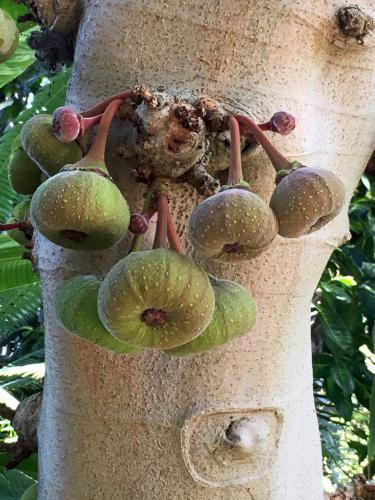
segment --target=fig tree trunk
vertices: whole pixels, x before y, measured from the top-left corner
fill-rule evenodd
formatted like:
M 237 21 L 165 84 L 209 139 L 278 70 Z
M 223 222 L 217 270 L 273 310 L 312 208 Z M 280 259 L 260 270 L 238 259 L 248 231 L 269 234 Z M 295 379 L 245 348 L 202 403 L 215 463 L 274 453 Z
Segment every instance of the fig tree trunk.
M 248 335 L 212 352 L 176 360 L 158 350 L 149 350 L 135 357 L 115 356 L 81 341 L 57 326 L 52 305 L 55 292 L 66 278 L 77 274 L 104 274 L 126 251 L 127 241 L 111 251 L 86 253 L 64 250 L 38 237 L 36 253 L 44 290 L 47 371 L 39 432 L 40 450 L 39 499 L 44 500 L 78 500 L 102 498 L 106 500 L 194 500 L 291 499 L 317 500 L 323 498 L 320 442 L 313 399 L 310 339 L 310 301 L 331 252 L 349 236 L 346 209 L 353 190 L 375 146 L 375 40 L 367 37 L 362 41 L 339 30 L 336 13 L 341 4 L 322 0 L 311 2 L 244 0 L 168 0 L 85 0 L 82 7 L 68 103 L 81 110 L 117 92 L 142 84 L 154 90 L 161 86 L 171 95 L 186 97 L 209 95 L 233 109 L 263 122 L 281 108 L 293 113 L 298 123 L 294 132 L 286 138 L 272 137 L 286 157 L 326 168 L 338 174 L 346 186 L 346 208 L 331 224 L 307 237 L 291 239 L 278 238 L 263 255 L 241 264 L 216 264 L 195 256 L 212 274 L 239 282 L 250 290 L 258 305 L 258 322 Z M 132 209 L 140 208 L 142 186 L 134 182 L 129 174 L 133 160 L 124 160 L 119 153 L 120 129 L 114 125 L 107 154 L 114 178 L 119 181 Z M 244 172 L 253 190 L 268 201 L 274 186 L 274 171 L 258 147 L 244 159 Z M 173 215 L 187 251 L 193 253 L 186 234 L 186 221 L 199 198 L 192 186 L 180 183 L 173 188 L 172 205 Z M 359 0 L 360 7 L 375 15 L 372 0 Z M 75 25 L 80 9 L 69 8 L 71 27 Z

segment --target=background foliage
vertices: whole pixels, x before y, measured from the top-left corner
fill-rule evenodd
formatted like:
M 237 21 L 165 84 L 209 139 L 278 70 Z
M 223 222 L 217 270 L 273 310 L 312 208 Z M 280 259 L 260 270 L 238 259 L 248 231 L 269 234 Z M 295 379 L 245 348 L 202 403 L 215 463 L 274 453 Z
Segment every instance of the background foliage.
M 350 205 L 351 241 L 334 252 L 323 274 L 313 300 L 311 317 L 315 400 L 319 419 L 326 476 L 334 483 L 346 482 L 354 472 L 363 472 L 371 479 L 375 473 L 375 387 L 374 383 L 375 365 L 374 343 L 375 323 L 375 177 L 363 175 Z M 22 398 L 41 390 L 44 374 L 43 319 L 41 304 L 41 293 L 38 276 L 33 272 L 31 262 L 22 259 L 23 249 L 3 232 L 0 236 L 0 410 L 2 404 L 14 409 Z M 69 75 L 69 67 L 56 74 L 48 74 L 27 46 L 26 39 L 32 30 L 39 29 L 31 22 L 18 23 L 21 33 L 20 45 L 12 58 L 0 67 L 0 224 L 10 216 L 13 206 L 24 198 L 14 192 L 8 182 L 7 167 L 14 141 L 26 120 L 35 113 L 52 111 L 63 104 Z M 37 477 L 37 458 L 36 453 L 9 472 L 5 467 L 10 457 L 0 451 L 0 500 L 16 500 Z M 14 441 L 17 437 L 8 420 L 0 417 L 0 445 Z M 25 7 L 10 0 L 0 0 L 0 7 L 8 11 L 15 19 L 26 12 Z

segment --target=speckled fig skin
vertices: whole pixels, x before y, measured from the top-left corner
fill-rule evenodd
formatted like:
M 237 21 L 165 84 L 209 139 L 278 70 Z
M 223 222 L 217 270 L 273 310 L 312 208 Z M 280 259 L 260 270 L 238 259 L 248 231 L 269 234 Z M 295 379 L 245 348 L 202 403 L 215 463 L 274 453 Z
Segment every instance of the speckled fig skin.
M 30 216 L 32 224 L 48 239 L 54 243 L 69 249 L 82 250 L 99 250 L 108 248 L 119 242 L 123 237 L 128 229 L 130 218 L 130 212 L 126 201 L 117 187 L 110 179 L 95 172 L 76 169 L 62 172 L 46 180 L 33 195 L 30 208 Z M 73 239 L 69 237 L 68 231 L 83 232 L 86 236 L 82 239 Z
M 234 339 L 244 335 L 254 326 L 256 319 L 256 305 L 252 298 L 246 289 L 237 283 L 227 280 L 223 280 L 210 277 L 210 281 L 214 291 L 215 297 L 215 308 L 213 316 L 207 328 L 196 338 L 190 342 L 176 348 L 166 351 L 172 356 L 183 356 L 205 352 L 220 346 Z
M 27 221 L 29 220 L 29 216 L 30 200 L 24 200 L 18 204 L 13 208 L 12 215 L 13 216 L 8 219 L 7 223 L 20 222 Z M 18 229 L 12 229 L 7 231 L 8 236 L 9 236 L 19 244 L 23 246 L 31 241 L 31 235 L 28 239 L 26 236 L 25 231 Z
M 189 258 L 171 250 L 160 248 L 158 249 L 132 253 L 120 261 L 109 271 L 100 288 L 98 299 L 98 309 L 100 318 L 107 329 L 118 338 L 144 347 L 168 349 L 184 344 L 199 335 L 208 325 L 213 315 L 215 302 L 214 293 L 207 274 L 199 265 Z M 149 308 L 166 312 L 166 322 L 161 326 L 148 326 L 141 317 Z
M 20 145 L 14 152 L 10 160 L 8 167 L 8 174 L 10 183 L 12 187 L 17 193 L 26 195 L 33 194 L 41 182 L 40 178 L 41 176 L 41 172 L 37 164 L 32 161 L 22 147 Z
M 18 45 L 19 41 L 19 32 L 16 24 L 9 14 L 2 9 L 0 9 L 0 64 L 6 61 L 12 56 L 16 49 Z
M 191 216 L 189 227 L 189 235 L 192 242 L 197 251 L 206 257 L 225 262 L 236 262 L 249 259 L 258 255 L 271 244 L 277 233 L 277 221 L 271 209 L 260 197 L 245 189 L 230 188 L 208 198 L 196 206 Z M 237 244 L 241 246 L 240 251 L 231 253 L 224 251 L 224 245 Z
M 345 191 L 343 183 L 333 172 L 317 167 L 301 167 L 283 178 L 277 186 L 272 196 L 270 204 L 277 218 L 279 227 L 278 231 L 283 237 L 296 238 L 308 234 L 321 228 L 338 214 L 344 202 L 345 196 Z
M 102 280 L 99 277 L 91 275 L 77 276 L 66 282 L 58 292 L 55 299 L 55 309 L 56 317 L 60 324 L 67 330 L 85 340 L 111 351 L 115 353 L 128 354 L 134 354 L 140 352 L 142 349 L 120 341 L 111 335 L 105 328 L 100 320 L 97 309 L 97 299 L 100 285 Z
M 76 142 L 62 143 L 56 138 L 52 128 L 52 116 L 47 114 L 41 114 L 33 116 L 24 125 L 21 132 L 21 142 L 22 146 L 28 155 L 39 167 L 43 172 L 49 176 L 57 174 L 61 168 L 67 164 L 74 163 L 78 161 L 82 158 L 83 154 L 81 147 Z

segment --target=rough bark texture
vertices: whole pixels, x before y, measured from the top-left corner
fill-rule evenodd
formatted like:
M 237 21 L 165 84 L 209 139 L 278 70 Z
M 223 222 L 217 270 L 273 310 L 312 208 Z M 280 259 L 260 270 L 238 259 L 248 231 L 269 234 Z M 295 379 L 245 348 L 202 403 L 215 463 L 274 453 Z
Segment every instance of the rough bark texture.
M 126 244 L 105 253 L 82 254 L 63 250 L 39 238 L 37 246 L 38 258 L 45 294 L 47 372 L 40 428 L 40 500 L 128 499 L 135 500 L 291 499 L 317 500 L 322 498 L 320 442 L 313 404 L 309 316 L 311 296 L 331 252 L 348 235 L 346 210 L 324 230 L 297 240 L 278 238 L 269 250 L 249 263 L 227 266 L 204 262 L 205 267 L 220 277 L 230 278 L 248 287 L 258 303 L 259 317 L 256 326 L 247 336 L 213 352 L 180 360 L 154 350 L 135 357 L 111 356 L 76 339 L 56 326 L 52 305 L 55 292 L 65 278 L 76 274 L 105 272 L 124 252 Z M 291 136 L 274 139 L 288 157 L 330 169 L 339 175 L 347 188 L 347 202 L 375 146 L 375 39 L 362 45 L 340 33 L 334 14 L 340 3 L 321 0 L 310 2 L 244 0 L 196 1 L 87 0 L 79 29 L 69 102 L 78 108 L 92 105 L 98 100 L 136 84 L 161 85 L 181 96 L 207 94 L 263 122 L 276 110 L 285 109 L 297 116 L 297 128 Z M 256 192 L 268 200 L 273 186 L 273 170 L 258 149 L 246 159 L 245 174 Z M 177 185 L 171 207 L 181 235 L 197 197 L 191 186 Z M 129 178 L 124 161 L 112 157 L 113 175 L 121 181 L 132 208 L 140 208 L 139 190 Z M 239 447 L 226 431 L 234 419 Z M 372 0 L 360 0 L 360 7 L 375 14 Z M 185 234 L 184 243 L 191 251 Z

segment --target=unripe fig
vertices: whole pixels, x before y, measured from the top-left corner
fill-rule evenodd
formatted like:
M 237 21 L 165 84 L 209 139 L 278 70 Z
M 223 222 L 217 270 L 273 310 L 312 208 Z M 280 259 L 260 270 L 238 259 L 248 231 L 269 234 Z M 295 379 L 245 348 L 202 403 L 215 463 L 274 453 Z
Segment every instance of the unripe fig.
M 87 130 L 92 126 L 100 122 L 101 118 L 101 115 L 88 118 L 83 117 L 67 106 L 56 108 L 53 114 L 52 123 L 53 132 L 58 140 L 64 143 L 68 143 L 73 141 L 83 134 Z
M 317 167 L 306 167 L 295 161 L 291 162 L 284 157 L 267 138 L 259 127 L 248 117 L 236 116 L 241 125 L 251 132 L 266 152 L 278 174 L 276 179 L 277 185 L 271 199 L 270 205 L 276 215 L 279 226 L 279 235 L 292 238 L 308 234 L 321 228 L 336 216 L 342 207 L 345 199 L 345 189 L 343 183 L 333 172 Z
M 8 13 L 2 9 L 0 9 L 0 63 L 7 61 L 13 54 L 18 46 L 19 40 L 19 32 L 17 28 L 16 23 Z
M 167 351 L 171 356 L 183 356 L 196 353 L 206 352 L 224 344 L 234 339 L 244 335 L 254 326 L 256 319 L 256 305 L 252 298 L 245 288 L 238 284 L 228 280 L 223 280 L 210 277 L 210 281 L 214 291 L 215 297 L 215 308 L 213 316 L 207 328 L 195 339 L 183 345 Z
M 125 354 L 134 354 L 143 350 L 128 343 L 120 341 L 110 334 L 105 328 L 100 320 L 97 309 L 97 299 L 100 285 L 102 280 L 98 276 L 86 275 L 73 278 L 64 284 L 59 290 L 55 299 L 55 309 L 56 317 L 61 325 L 69 331 L 83 339 L 113 352 Z
M 109 175 L 104 160 L 105 146 L 109 127 L 114 114 L 118 106 L 122 101 L 113 101 L 108 107 L 103 116 L 99 131 L 89 152 L 84 158 L 77 163 L 65 166 L 62 172 L 50 178 L 41 185 L 34 194 L 31 202 L 30 213 L 32 223 L 47 239 L 63 247 L 78 250 L 99 250 L 108 248 L 119 242 L 123 237 L 129 226 L 130 214 L 127 203 L 120 191 Z
M 40 178 L 41 172 L 39 168 L 29 157 L 20 145 L 14 152 L 10 160 L 8 167 L 8 174 L 10 183 L 12 187 L 17 193 L 26 195 L 33 194 L 41 182 Z
M 98 302 L 99 316 L 106 328 L 118 339 L 145 347 L 169 349 L 184 344 L 197 336 L 206 328 L 212 317 L 214 310 L 214 294 L 207 274 L 200 266 L 187 257 L 165 248 L 160 248 L 152 250 L 133 252 L 116 264 L 109 272 L 102 283 L 99 291 Z
M 291 133 L 295 128 L 296 123 L 294 116 L 284 111 L 279 111 L 274 114 L 269 121 L 269 122 L 259 125 L 259 128 L 263 130 L 268 130 L 277 133 L 281 135 L 287 135 Z
M 322 227 L 335 217 L 342 207 L 345 197 L 344 185 L 338 177 L 330 171 L 316 167 L 302 167 L 285 176 L 277 186 L 272 196 L 270 204 L 277 218 L 279 227 L 278 233 L 285 237 L 294 238 L 308 234 Z
M 228 186 L 222 191 L 206 199 L 195 208 L 191 216 L 189 227 L 190 239 L 197 250 L 203 255 L 209 258 L 229 262 L 245 260 L 255 257 L 265 250 L 277 235 L 277 221 L 271 209 L 261 198 L 248 190 L 248 184 L 242 179 L 241 155 L 239 129 L 238 122 L 232 117 L 229 121 L 231 133 L 231 154 L 228 181 Z
M 137 213 L 133 213 L 130 218 L 130 222 L 129 229 L 133 234 L 143 234 L 147 232 L 149 226 L 149 222 L 148 219 L 145 215 Z
M 31 224 L 29 224 L 29 216 L 30 200 L 25 200 L 14 206 L 12 213 L 12 217 L 7 221 L 8 224 L 17 223 L 22 223 L 21 227 L 7 230 L 7 234 L 14 240 L 22 246 L 24 246 L 31 241 L 33 232 Z
M 83 154 L 81 147 L 75 142 L 67 144 L 62 143 L 56 138 L 52 128 L 52 116 L 47 114 L 40 114 L 32 117 L 24 124 L 21 133 L 21 142 L 22 146 L 28 155 L 39 167 L 43 172 L 49 176 L 55 175 L 61 168 L 67 164 L 77 162 L 82 158 Z

